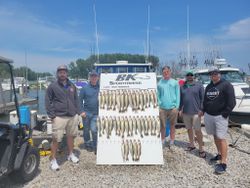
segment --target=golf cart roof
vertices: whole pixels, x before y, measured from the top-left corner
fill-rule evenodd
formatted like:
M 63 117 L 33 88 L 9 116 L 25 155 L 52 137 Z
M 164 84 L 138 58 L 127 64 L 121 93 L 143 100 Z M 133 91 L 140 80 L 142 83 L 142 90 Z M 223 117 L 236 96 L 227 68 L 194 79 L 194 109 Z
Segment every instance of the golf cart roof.
M 5 57 L 0 56 L 0 63 L 9 63 L 7 64 L 13 63 L 13 60 L 5 58 Z

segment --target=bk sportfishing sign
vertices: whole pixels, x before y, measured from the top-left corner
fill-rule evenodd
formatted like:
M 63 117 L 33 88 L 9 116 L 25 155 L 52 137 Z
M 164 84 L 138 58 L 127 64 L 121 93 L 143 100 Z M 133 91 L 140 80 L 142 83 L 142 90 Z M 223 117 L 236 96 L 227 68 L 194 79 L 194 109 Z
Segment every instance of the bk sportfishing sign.
M 163 165 L 163 160 L 162 145 L 160 135 L 160 126 L 159 111 L 157 99 L 157 92 L 156 73 L 102 73 L 100 79 L 99 106 L 99 116 L 97 119 L 98 134 L 97 153 L 97 159 L 96 163 L 102 165 Z
M 101 74 L 100 83 L 100 89 L 125 89 L 132 88 L 130 89 L 154 88 L 156 84 L 156 77 L 155 73 L 122 73 L 120 74 L 112 73 L 110 74 Z

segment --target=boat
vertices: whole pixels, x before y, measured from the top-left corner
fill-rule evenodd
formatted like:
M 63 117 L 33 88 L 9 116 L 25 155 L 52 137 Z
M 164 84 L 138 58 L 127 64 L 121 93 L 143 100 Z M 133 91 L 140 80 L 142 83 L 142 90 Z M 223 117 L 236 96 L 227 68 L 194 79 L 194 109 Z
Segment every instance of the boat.
M 232 112 L 230 116 L 230 119 L 232 123 L 245 123 L 250 124 L 250 86 L 245 80 L 240 70 L 237 68 L 232 67 L 227 65 L 227 63 L 226 59 L 222 58 L 215 58 L 213 65 L 218 67 L 220 71 L 222 78 L 223 78 L 228 81 L 233 85 L 235 93 L 236 99 L 236 105 Z M 208 72 L 209 68 L 210 67 L 205 67 L 207 68 L 200 68 L 202 69 L 197 68 L 194 72 L 197 80 L 201 82 L 205 88 L 210 82 L 210 77 Z
M 128 63 L 128 61 L 116 61 L 116 63 L 95 63 L 94 65 L 96 72 L 101 73 L 134 73 L 151 72 L 152 70 L 152 63 Z

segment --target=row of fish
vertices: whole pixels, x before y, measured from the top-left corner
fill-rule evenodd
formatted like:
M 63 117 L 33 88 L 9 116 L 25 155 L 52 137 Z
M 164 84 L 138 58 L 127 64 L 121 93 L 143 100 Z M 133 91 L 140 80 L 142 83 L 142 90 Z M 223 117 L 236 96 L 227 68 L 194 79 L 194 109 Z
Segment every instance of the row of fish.
M 122 157 L 124 162 L 127 161 L 129 161 L 129 153 L 132 159 L 132 161 L 139 161 L 140 159 L 142 148 L 141 146 L 141 142 L 139 139 L 138 141 L 134 140 L 123 140 L 121 144 L 121 149 Z
M 156 90 L 154 89 L 150 90 L 146 89 L 142 90 L 128 90 L 125 89 L 121 90 L 104 90 L 99 92 L 99 106 L 101 109 L 112 110 L 118 110 L 118 112 L 126 112 L 129 106 L 132 108 L 132 111 L 136 111 L 139 110 L 143 111 L 151 106 L 155 108 L 158 107 Z
M 108 116 L 104 116 L 102 117 L 98 117 L 97 120 L 97 125 L 98 129 L 99 137 L 106 134 L 107 138 L 109 139 L 111 135 L 113 130 L 115 131 L 115 135 L 120 136 L 124 138 L 125 133 L 127 137 L 128 137 L 139 134 L 142 139 L 144 135 L 145 136 L 152 135 L 152 136 L 157 135 L 155 136 L 160 137 L 160 121 L 159 117 L 153 116 L 121 116 L 116 117 Z

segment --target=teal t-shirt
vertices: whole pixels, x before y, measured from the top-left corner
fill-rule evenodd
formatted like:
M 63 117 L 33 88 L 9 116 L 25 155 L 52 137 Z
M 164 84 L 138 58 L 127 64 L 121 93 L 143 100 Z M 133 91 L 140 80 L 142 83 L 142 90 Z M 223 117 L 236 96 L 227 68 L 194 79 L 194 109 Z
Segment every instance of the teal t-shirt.
M 160 108 L 168 110 L 171 109 L 175 108 L 179 108 L 180 102 L 180 89 L 179 85 L 177 81 L 171 78 L 172 79 L 166 80 L 162 79 L 158 82 L 157 89 L 158 100 Z

